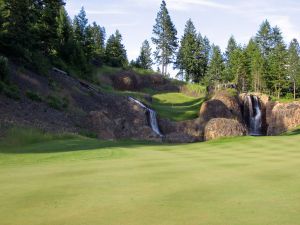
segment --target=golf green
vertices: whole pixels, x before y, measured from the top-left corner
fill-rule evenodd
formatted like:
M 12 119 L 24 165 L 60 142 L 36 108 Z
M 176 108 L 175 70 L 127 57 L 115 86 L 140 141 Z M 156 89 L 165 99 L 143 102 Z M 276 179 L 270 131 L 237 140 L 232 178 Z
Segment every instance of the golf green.
M 173 145 L 125 141 L 117 142 L 105 142 L 79 137 L 54 140 L 32 144 L 21 147 L 0 147 L 0 225 L 7 225 L 185 225 L 300 225 L 300 135 L 276 137 L 249 137 L 226 139 L 204 143 Z

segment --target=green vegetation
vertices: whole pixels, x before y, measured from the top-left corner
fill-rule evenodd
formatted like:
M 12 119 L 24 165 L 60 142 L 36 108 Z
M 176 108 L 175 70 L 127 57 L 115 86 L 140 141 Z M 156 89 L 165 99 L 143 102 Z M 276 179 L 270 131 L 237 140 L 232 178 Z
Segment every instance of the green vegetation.
M 28 90 L 29 91 L 25 91 L 27 92 L 25 93 L 28 98 L 32 100 L 37 102 L 41 102 L 43 100 L 42 98 L 38 93 Z
M 7 58 L 0 55 L 0 81 L 6 81 L 8 77 L 9 73 L 8 63 L 8 59 Z
M 226 139 L 204 143 L 177 145 L 162 145 L 130 141 L 109 142 L 81 137 L 54 137 L 50 135 L 26 132 L 21 135 L 16 130 L 0 144 L 0 216 L 2 224 L 20 224 L 25 225 L 48 224 L 82 224 L 139 225 L 166 224 L 175 225 L 190 224 L 205 225 L 209 224 L 220 225 L 228 224 L 235 225 L 252 225 L 256 224 L 281 225 L 297 224 L 300 219 L 299 193 L 300 183 L 299 174 L 300 164 L 299 135 L 275 137 L 249 137 Z
M 19 100 L 20 98 L 20 92 L 19 88 L 15 85 L 11 84 L 7 84 L 3 83 L 1 85 L 3 89 L 4 90 L 2 90 L 5 95 L 10 98 L 15 100 Z
M 56 109 L 60 110 L 65 109 L 67 108 L 69 103 L 67 98 L 54 95 L 49 95 L 46 100 L 49 106 L 55 109 Z
M 196 98 L 187 96 L 181 93 L 162 93 L 164 94 L 159 94 L 153 95 L 153 99 L 152 108 L 156 110 L 159 116 L 173 120 L 178 121 L 179 121 L 197 118 L 200 107 L 204 100 L 204 98 Z

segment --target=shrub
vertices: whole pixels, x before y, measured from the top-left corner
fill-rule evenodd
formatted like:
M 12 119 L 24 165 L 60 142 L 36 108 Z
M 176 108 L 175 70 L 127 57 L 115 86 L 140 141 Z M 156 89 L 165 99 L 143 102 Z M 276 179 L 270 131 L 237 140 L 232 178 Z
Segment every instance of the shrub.
M 19 88 L 17 86 L 13 85 L 5 85 L 3 91 L 6 96 L 13 99 L 18 100 L 20 99 L 20 95 Z
M 64 109 L 68 107 L 68 103 L 69 103 L 67 98 L 61 98 L 53 95 L 49 95 L 47 98 L 47 102 L 49 106 L 55 109 L 60 110 Z
M 49 59 L 41 53 L 39 52 L 33 52 L 31 56 L 30 63 L 29 67 L 30 67 L 36 72 L 41 75 L 46 76 L 48 75 L 51 68 L 51 64 Z
M 6 57 L 0 56 L 0 80 L 2 81 L 6 81 L 8 78 L 9 73 L 8 60 Z
M 26 96 L 33 101 L 40 102 L 42 101 L 42 98 L 39 94 L 32 91 L 28 91 L 30 90 L 26 91 Z

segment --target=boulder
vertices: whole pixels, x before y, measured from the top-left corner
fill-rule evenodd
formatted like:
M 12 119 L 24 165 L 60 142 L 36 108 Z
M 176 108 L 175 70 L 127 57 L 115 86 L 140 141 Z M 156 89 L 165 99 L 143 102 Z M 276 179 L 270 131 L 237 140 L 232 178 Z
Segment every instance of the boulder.
M 275 102 L 277 103 L 270 104 L 268 105 L 267 112 L 268 113 L 267 120 L 268 129 L 267 132 L 268 135 L 277 135 L 285 132 L 291 129 L 298 127 L 300 124 L 300 102 L 285 103 L 281 103 Z
M 165 136 L 164 141 L 174 143 L 188 143 L 192 142 L 203 141 L 203 127 L 201 124 L 199 119 L 178 122 L 167 120 L 169 119 L 159 119 L 160 128 L 162 132 Z
M 207 122 L 211 119 L 216 118 L 221 118 L 236 119 L 241 122 L 242 122 L 242 118 L 241 105 L 239 99 L 237 95 L 232 94 L 225 90 L 226 91 L 220 91 L 215 94 L 210 100 L 202 104 L 199 115 L 202 121 Z
M 212 119 L 206 124 L 204 132 L 204 139 L 207 140 L 218 139 L 216 138 L 226 137 L 243 136 L 247 135 L 247 130 L 245 126 L 241 123 L 236 120 L 232 119 L 220 118 L 215 118 L 213 119 Z

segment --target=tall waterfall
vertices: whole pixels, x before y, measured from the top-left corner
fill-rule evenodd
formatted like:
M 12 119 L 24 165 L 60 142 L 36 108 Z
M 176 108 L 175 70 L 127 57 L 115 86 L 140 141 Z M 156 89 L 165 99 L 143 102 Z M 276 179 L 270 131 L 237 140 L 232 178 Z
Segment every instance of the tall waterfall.
M 247 95 L 245 99 L 244 106 L 244 117 L 249 129 L 249 134 L 254 136 L 258 136 L 262 135 L 262 117 L 261 106 L 258 97 L 253 95 Z
M 163 136 L 159 128 L 157 119 L 157 115 L 155 111 L 145 106 L 144 104 L 137 100 L 131 97 L 129 97 L 129 101 L 130 100 L 134 102 L 147 110 L 149 114 L 149 119 L 150 125 L 153 131 L 158 135 L 162 137 Z

